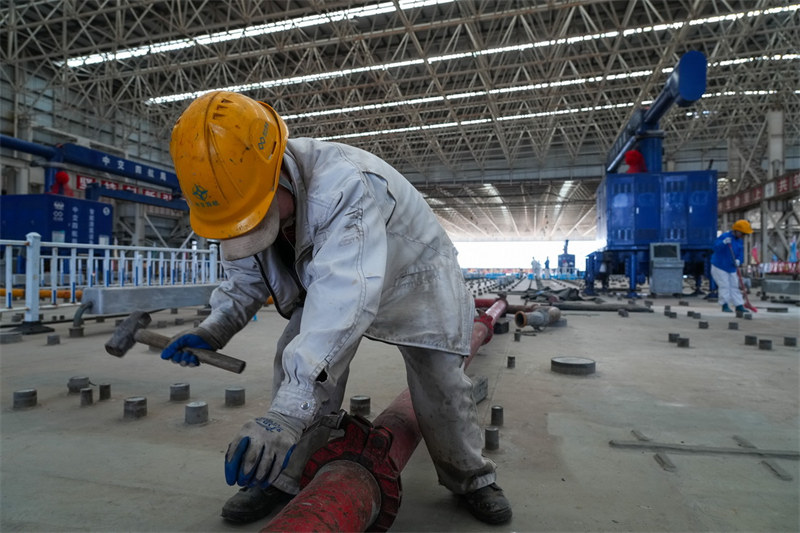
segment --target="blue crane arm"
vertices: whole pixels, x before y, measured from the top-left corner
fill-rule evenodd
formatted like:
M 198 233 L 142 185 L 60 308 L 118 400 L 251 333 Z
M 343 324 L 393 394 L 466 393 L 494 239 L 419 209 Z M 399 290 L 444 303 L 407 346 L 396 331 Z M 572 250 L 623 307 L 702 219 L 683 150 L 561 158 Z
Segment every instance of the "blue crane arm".
M 650 106 L 646 110 L 637 109 L 620 136 L 615 142 L 607 157 L 606 172 L 610 173 L 614 172 L 623 159 L 626 152 L 635 145 L 639 137 L 649 130 L 658 129 L 658 122 L 666 113 L 673 104 L 683 107 L 689 106 L 703 96 L 706 88 L 707 61 L 705 55 L 698 51 L 689 51 L 682 56 L 677 65 L 669 76 L 662 91 Z

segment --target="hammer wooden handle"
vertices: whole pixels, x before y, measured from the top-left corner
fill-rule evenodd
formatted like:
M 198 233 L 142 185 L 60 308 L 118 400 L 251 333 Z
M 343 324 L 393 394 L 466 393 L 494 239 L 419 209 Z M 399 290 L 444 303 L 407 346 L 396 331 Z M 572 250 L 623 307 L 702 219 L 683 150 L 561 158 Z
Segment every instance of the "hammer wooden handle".
M 184 348 L 184 350 L 196 356 L 200 362 L 214 366 L 237 374 L 243 372 L 246 366 L 246 362 L 236 358 L 210 350 L 195 348 Z M 136 330 L 135 337 L 136 341 L 156 348 L 165 349 L 170 343 L 170 338 L 155 332 L 145 329 Z

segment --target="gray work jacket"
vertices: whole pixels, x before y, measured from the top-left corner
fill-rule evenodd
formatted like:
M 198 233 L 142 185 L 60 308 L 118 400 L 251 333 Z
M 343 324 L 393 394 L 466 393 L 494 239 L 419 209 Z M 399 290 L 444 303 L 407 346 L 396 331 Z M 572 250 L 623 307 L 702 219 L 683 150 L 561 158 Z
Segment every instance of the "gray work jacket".
M 289 139 L 283 161 L 283 175 L 291 180 L 295 201 L 294 273 L 278 255 L 275 244 L 254 257 L 222 262 L 228 278 L 211 294 L 212 313 L 200 326 L 209 331 L 221 348 L 246 325 L 271 294 L 279 313 L 288 318 L 297 305 L 304 305 L 301 332 L 287 345 L 282 359 L 287 376 L 274 397 L 271 409 L 303 420 L 307 425 L 316 417 L 321 397 L 315 382 L 321 375 L 328 379 L 337 379 L 329 370 L 342 354 L 351 353 L 362 336 L 394 344 L 429 348 L 465 355 L 469 353 L 474 311 L 473 301 L 465 286 L 457 260 L 455 248 L 422 196 L 399 172 L 377 156 L 347 145 L 304 138 Z

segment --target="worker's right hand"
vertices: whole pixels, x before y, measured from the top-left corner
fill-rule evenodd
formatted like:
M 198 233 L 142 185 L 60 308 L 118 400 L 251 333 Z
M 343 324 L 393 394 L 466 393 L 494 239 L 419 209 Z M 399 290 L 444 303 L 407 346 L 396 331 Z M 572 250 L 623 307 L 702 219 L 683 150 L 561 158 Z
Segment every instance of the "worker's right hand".
M 301 420 L 270 410 L 265 417 L 260 417 L 246 423 L 228 447 L 225 458 L 225 474 L 227 485 L 254 486 L 268 487 L 286 467 L 293 451 L 302 434 L 303 426 Z
M 184 350 L 184 348 L 197 348 L 201 349 L 214 350 L 210 336 L 204 329 L 197 327 L 177 335 L 171 339 L 169 345 L 161 352 L 161 358 L 165 360 L 170 360 L 174 363 L 184 366 L 194 367 L 200 364 L 196 356 Z
M 725 237 L 727 238 L 723 239 L 723 243 L 727 245 L 730 245 L 732 241 L 731 237 Z

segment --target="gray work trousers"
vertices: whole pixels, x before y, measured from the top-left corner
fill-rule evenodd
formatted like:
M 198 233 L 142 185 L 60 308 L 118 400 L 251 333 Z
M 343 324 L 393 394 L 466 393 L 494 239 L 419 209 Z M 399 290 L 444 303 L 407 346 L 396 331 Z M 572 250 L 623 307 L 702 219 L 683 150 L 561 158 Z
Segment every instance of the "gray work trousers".
M 440 483 L 456 494 L 465 494 L 493 483 L 496 479 L 495 464 L 481 454 L 482 436 L 477 416 L 477 409 L 472 396 L 472 383 L 464 372 L 465 357 L 458 354 L 417 347 L 398 346 L 405 362 L 408 385 L 412 403 L 422 436 L 435 466 Z M 275 481 L 273 485 L 285 492 L 296 494 L 299 490 L 299 483 L 302 472 L 310 456 L 328 440 L 331 429 L 318 427 L 303 434 L 291 457 L 288 466 Z M 349 372 L 349 366 L 357 347 L 339 359 L 340 368 L 330 367 L 329 374 L 336 377 L 334 386 L 327 390 L 327 398 L 323 400 L 319 411 L 321 415 L 337 412 L 341 408 Z M 273 397 L 285 377 L 282 361 L 284 348 L 299 332 L 303 308 L 297 308 L 278 342 L 274 363 Z

